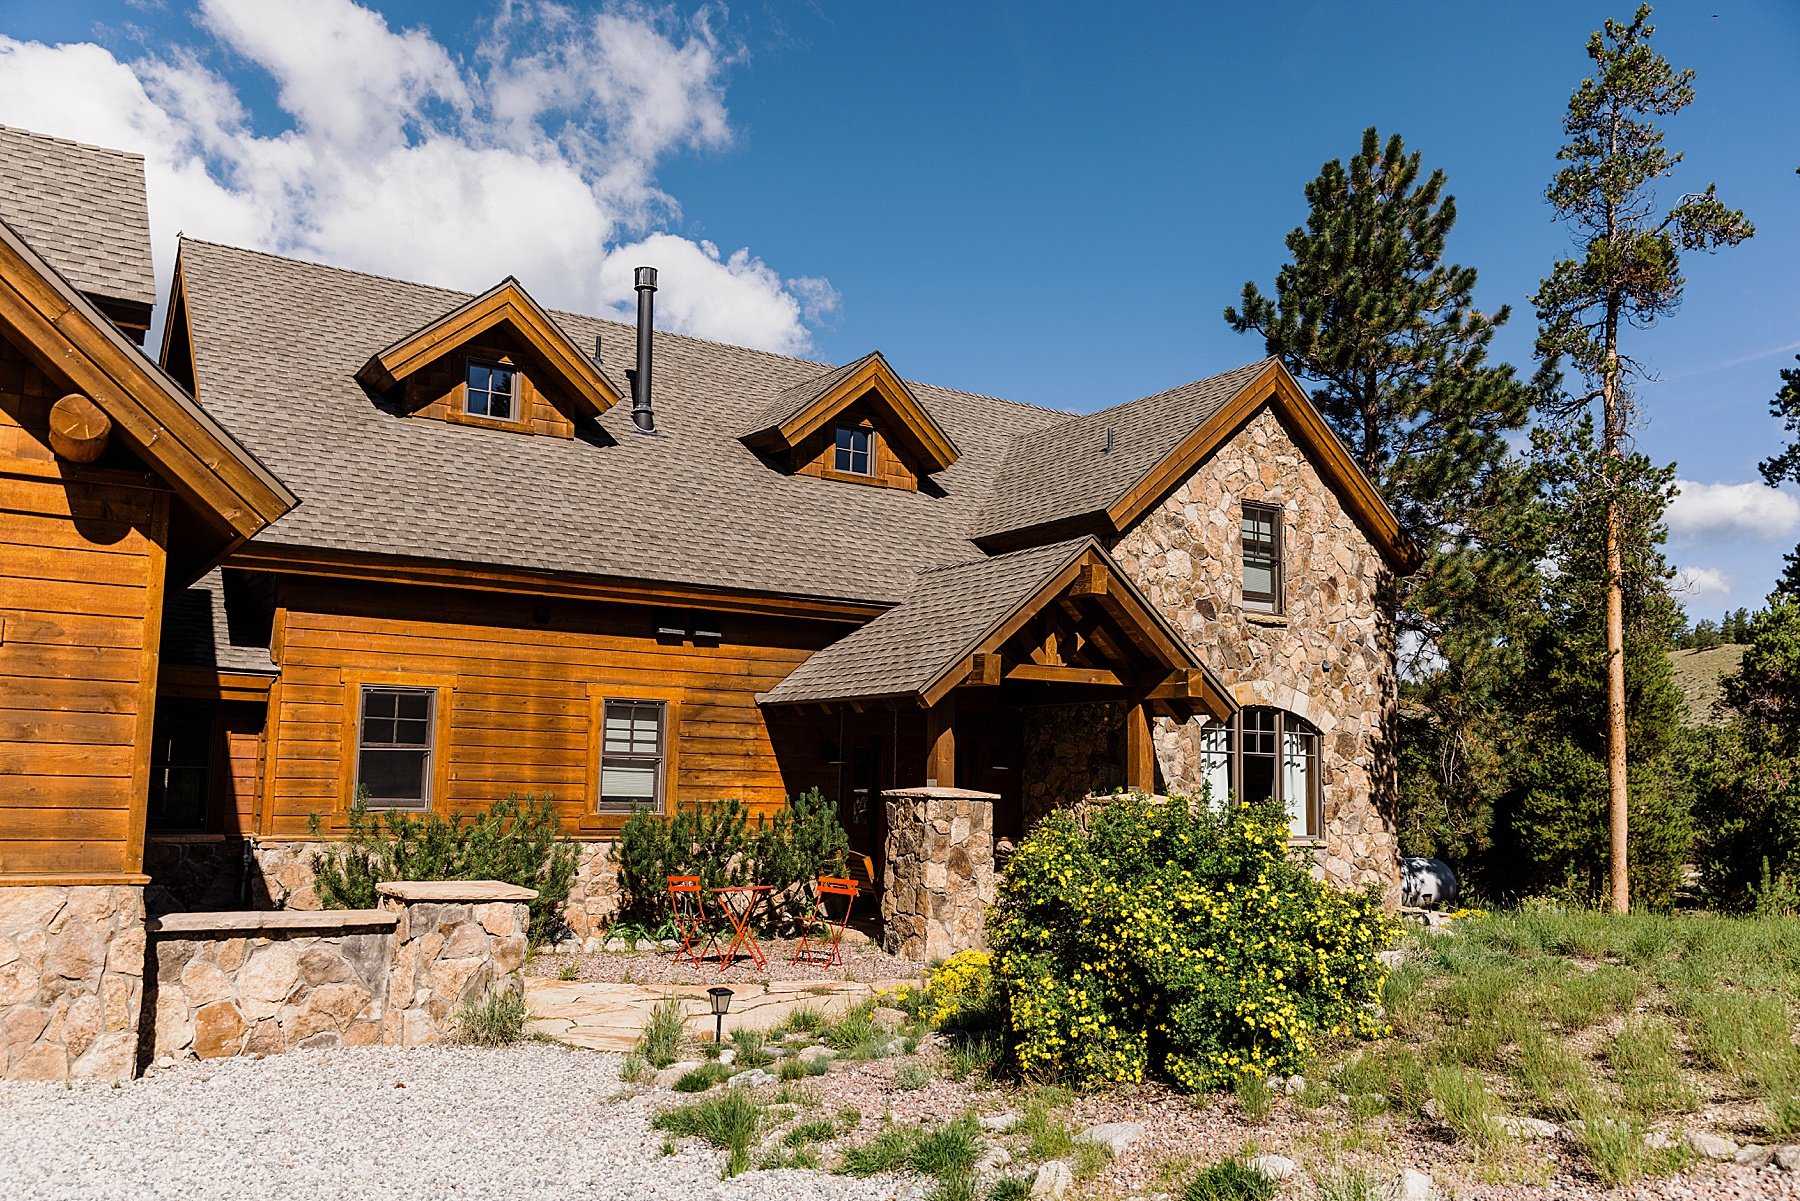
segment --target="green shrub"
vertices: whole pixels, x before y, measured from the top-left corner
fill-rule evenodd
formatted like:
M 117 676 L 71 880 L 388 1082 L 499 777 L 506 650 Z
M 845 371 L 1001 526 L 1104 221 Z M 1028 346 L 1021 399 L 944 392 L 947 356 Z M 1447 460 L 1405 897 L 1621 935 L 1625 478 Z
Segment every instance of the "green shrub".
M 684 1010 L 681 1002 L 674 998 L 666 998 L 653 1008 L 651 1016 L 640 1034 L 636 1050 L 651 1066 L 661 1069 L 675 1062 L 684 1030 Z
M 707 1062 L 681 1075 L 673 1084 L 673 1091 L 684 1093 L 704 1092 L 716 1085 L 725 1082 L 732 1074 L 731 1069 L 717 1062 Z
M 487 992 L 482 998 L 465 1001 L 456 1013 L 456 1032 L 458 1040 L 467 1044 L 483 1046 L 502 1046 L 517 1042 L 524 1037 L 525 1027 L 529 1019 L 529 1011 L 522 991 L 516 987 Z
M 680 805 L 669 818 L 636 809 L 625 822 L 613 852 L 618 868 L 622 917 L 629 922 L 648 925 L 662 921 L 667 915 L 667 878 L 672 875 L 698 875 L 706 889 L 752 883 L 771 885 L 770 904 L 758 908 L 757 921 L 792 930 L 810 913 L 810 885 L 819 875 L 842 875 L 849 842 L 832 804 L 816 788 L 791 799 L 770 819 L 757 814 L 753 823 L 749 808 L 737 799 Z
M 1180 1194 L 1181 1201 L 1268 1201 L 1276 1195 L 1276 1182 L 1235 1155 L 1201 1170 L 1187 1182 Z
M 767 1035 L 763 1031 L 748 1029 L 737 1029 L 731 1036 L 731 1041 L 736 1052 L 734 1062 L 737 1066 L 745 1068 L 765 1067 L 774 1061 L 774 1057 L 768 1049 Z
M 1305 1067 L 1325 1038 L 1380 1033 L 1375 1007 L 1385 973 L 1375 954 L 1392 940 L 1395 931 L 1374 892 L 1345 894 L 1312 879 L 1305 865 L 1289 855 L 1287 817 L 1270 806 L 1229 806 L 1216 813 L 1203 805 L 1121 795 L 1093 814 L 1087 828 L 1068 810 L 1048 815 L 1013 855 L 990 929 L 995 978 L 1004 994 L 1014 1059 L 1024 1072 L 1090 1087 L 1159 1075 L 1189 1090 L 1228 1088 L 1247 1073 L 1289 1074 Z
M 913 1091 L 924 1088 L 930 1084 L 932 1077 L 929 1069 L 920 1064 L 910 1063 L 903 1066 L 896 1072 L 894 1083 L 896 1088 L 903 1091 Z
M 530 939 L 535 945 L 553 940 L 562 927 L 560 913 L 572 887 L 578 863 L 577 845 L 561 835 L 560 821 L 549 796 L 532 799 L 510 796 L 494 802 L 480 815 L 370 811 L 360 794 L 347 816 L 347 829 L 343 839 L 316 853 L 313 863 L 319 900 L 326 909 L 365 909 L 376 907 L 376 884 L 394 881 L 495 880 L 534 889 L 539 894 L 530 906 Z M 308 822 L 315 837 L 322 832 L 321 818 L 313 813 Z

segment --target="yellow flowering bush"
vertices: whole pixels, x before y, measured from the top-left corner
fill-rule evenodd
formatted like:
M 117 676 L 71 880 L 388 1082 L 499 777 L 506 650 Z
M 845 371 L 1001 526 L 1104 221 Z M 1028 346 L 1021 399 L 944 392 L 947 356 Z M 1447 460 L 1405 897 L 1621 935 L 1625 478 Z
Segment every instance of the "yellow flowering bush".
M 1243 1076 L 1301 1071 L 1330 1036 L 1381 1034 L 1376 1005 L 1385 972 L 1376 955 L 1396 933 L 1374 892 L 1345 894 L 1312 879 L 1304 863 L 1289 855 L 1286 815 L 1267 806 L 1227 806 L 1221 812 L 1177 798 L 1165 803 L 1129 795 L 1112 800 L 1084 825 L 1067 810 L 1048 815 L 1014 853 L 990 925 L 993 976 L 1005 1006 L 1012 1054 L 1022 1071 L 1084 1087 L 1141 1081 L 1152 1074 L 1193 1092 L 1228 1087 Z
M 924 1004 L 919 1016 L 934 1028 L 950 1024 L 966 1013 L 980 1013 L 988 1007 L 993 984 L 991 955 L 984 950 L 968 949 L 954 953 L 926 977 Z

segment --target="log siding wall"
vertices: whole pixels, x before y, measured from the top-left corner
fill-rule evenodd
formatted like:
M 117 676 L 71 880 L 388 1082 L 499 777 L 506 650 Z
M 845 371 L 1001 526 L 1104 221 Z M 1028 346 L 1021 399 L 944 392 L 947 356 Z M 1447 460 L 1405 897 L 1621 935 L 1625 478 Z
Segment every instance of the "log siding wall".
M 754 698 L 843 630 L 840 625 L 722 613 L 693 621 L 646 606 L 561 602 L 394 586 L 285 578 L 274 632 L 282 676 L 272 695 L 261 833 L 270 838 L 306 838 L 310 814 L 320 814 L 329 832 L 353 797 L 357 692 L 362 683 L 410 683 L 439 689 L 440 739 L 435 747 L 433 809 L 470 812 L 511 793 L 552 796 L 571 834 L 603 835 L 617 829 L 622 817 L 595 815 L 595 701 L 606 696 L 667 698 L 678 720 L 669 734 L 674 763 L 673 794 L 680 802 L 738 797 L 763 812 L 778 808 L 787 794 L 821 782 L 817 754 L 779 752 Z M 657 627 L 672 622 L 723 634 L 717 641 L 657 636 Z
M 170 495 L 151 476 L 110 467 L 73 467 L 57 462 L 47 444 L 48 409 L 66 390 L 30 363 L 10 337 L 0 337 L 0 881 L 25 883 L 133 881 L 141 868 L 145 803 L 161 618 Z

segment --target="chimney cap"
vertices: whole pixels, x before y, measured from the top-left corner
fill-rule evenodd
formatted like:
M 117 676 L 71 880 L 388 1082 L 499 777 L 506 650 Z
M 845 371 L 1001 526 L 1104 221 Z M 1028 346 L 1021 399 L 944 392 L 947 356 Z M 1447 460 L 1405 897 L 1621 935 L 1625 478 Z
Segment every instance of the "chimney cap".
M 640 266 L 634 269 L 634 289 L 639 290 L 655 290 L 657 286 L 657 269 L 649 266 Z

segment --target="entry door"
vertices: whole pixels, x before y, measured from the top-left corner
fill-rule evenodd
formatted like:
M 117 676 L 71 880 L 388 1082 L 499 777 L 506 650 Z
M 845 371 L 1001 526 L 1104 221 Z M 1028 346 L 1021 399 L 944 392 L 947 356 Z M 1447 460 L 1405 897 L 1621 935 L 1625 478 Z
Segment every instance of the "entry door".
M 853 853 L 867 856 L 872 864 L 873 882 L 878 888 L 882 877 L 885 836 L 885 804 L 881 796 L 890 749 L 887 739 L 876 732 L 859 736 L 852 741 L 845 766 L 846 782 L 840 814 Z M 860 871 L 853 864 L 852 875 L 861 875 Z

